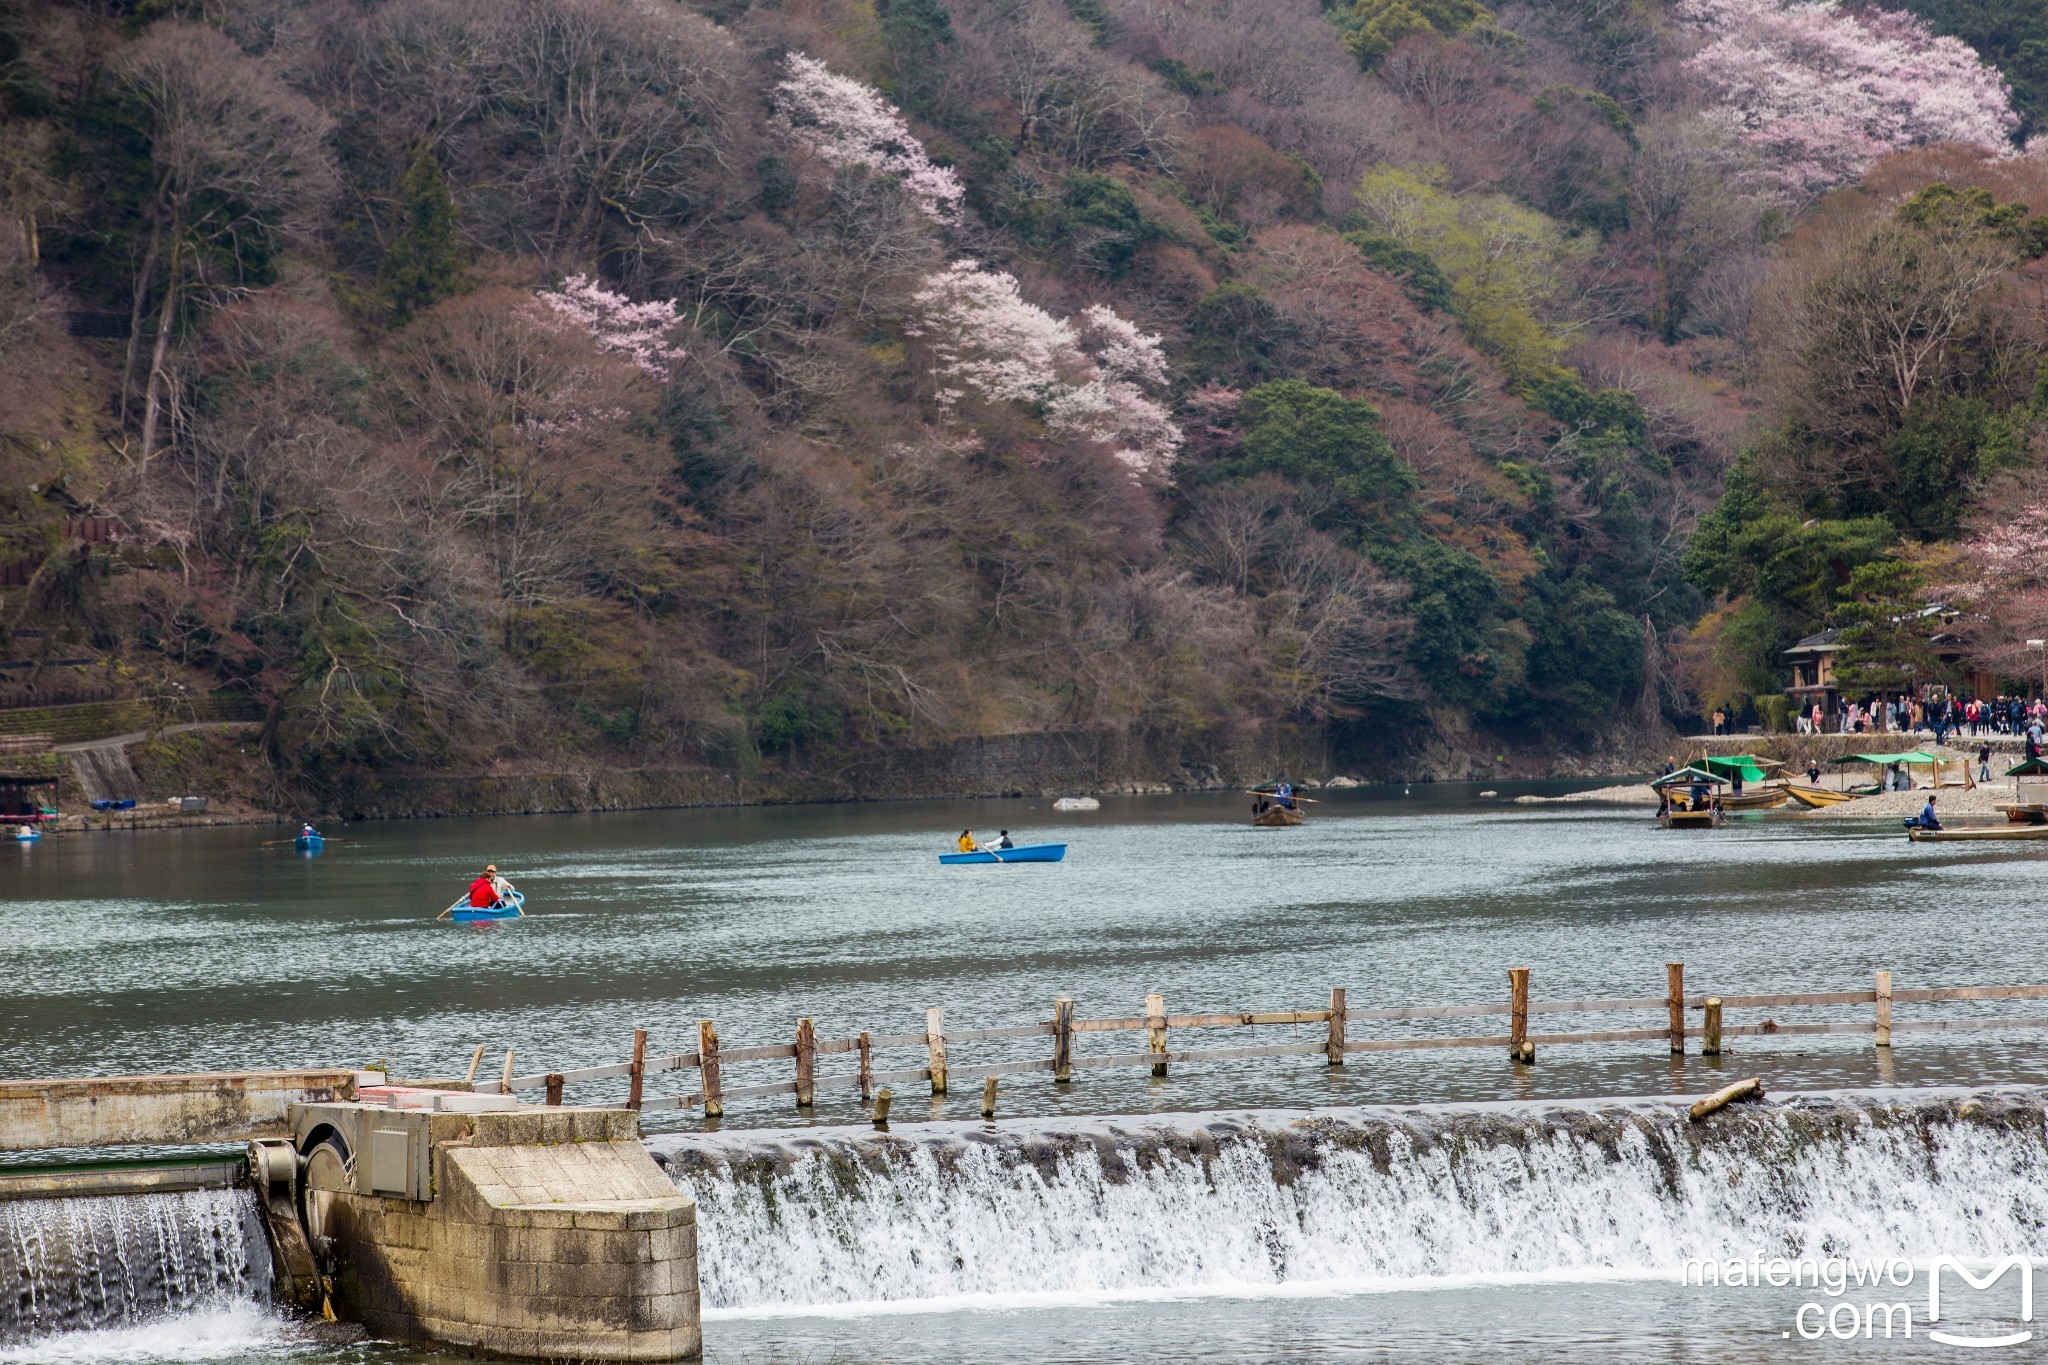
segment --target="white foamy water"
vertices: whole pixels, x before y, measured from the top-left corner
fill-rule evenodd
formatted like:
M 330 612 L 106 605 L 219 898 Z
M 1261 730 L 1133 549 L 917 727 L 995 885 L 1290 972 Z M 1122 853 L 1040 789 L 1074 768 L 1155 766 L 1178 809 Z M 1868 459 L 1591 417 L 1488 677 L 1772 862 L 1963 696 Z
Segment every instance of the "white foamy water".
M 0 1338 L 1 1344 L 105 1328 L 128 1328 L 179 1314 L 239 1312 L 267 1294 L 270 1278 L 269 1250 L 247 1191 L 209 1190 L 139 1195 L 0 1202 Z M 151 1325 L 143 1335 L 162 1330 Z
M 1698 1129 L 1670 1106 L 1388 1112 L 1350 1111 L 1309 1119 L 1253 1114 L 1069 1128 L 1006 1126 L 992 1137 L 969 1128 L 890 1142 L 853 1134 L 828 1138 L 666 1140 L 677 1185 L 698 1199 L 700 1269 L 706 1305 L 719 1315 L 864 1311 L 1189 1295 L 1326 1293 L 1494 1283 L 1674 1276 L 1687 1258 L 2048 1254 L 2048 1151 L 2040 1092 L 1992 1092 L 1974 1117 L 1957 1120 L 1954 1097 L 1911 1104 L 1841 1097 L 1744 1114 Z
M 0 1349 L 0 1365 L 155 1365 L 159 1363 L 288 1359 L 305 1346 L 305 1336 L 290 1322 L 261 1303 L 251 1300 L 159 1317 L 134 1326 L 66 1331 Z

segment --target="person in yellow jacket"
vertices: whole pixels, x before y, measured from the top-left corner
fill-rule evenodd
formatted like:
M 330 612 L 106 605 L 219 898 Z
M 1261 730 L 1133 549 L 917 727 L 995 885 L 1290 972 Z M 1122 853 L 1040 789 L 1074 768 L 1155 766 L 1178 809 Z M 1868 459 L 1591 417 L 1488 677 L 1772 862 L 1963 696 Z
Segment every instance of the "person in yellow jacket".
M 977 843 L 970 829 L 964 829 L 957 841 L 959 852 L 964 853 L 971 853 L 977 851 Z

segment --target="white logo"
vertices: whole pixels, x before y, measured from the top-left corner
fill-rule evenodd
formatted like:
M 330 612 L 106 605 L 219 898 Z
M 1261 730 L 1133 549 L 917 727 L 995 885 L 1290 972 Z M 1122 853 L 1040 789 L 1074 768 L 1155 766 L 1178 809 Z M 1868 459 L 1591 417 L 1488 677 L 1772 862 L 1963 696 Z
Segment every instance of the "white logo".
M 1937 1321 L 1940 1317 L 1940 1274 L 1944 1265 L 1952 1270 L 1974 1289 L 1989 1289 L 2007 1270 L 2017 1268 L 2020 1273 L 2020 1320 L 2032 1322 L 2032 1268 L 2029 1259 L 2014 1255 L 1998 1263 L 1980 1278 L 1952 1256 L 1934 1257 L 1929 1268 L 1928 1321 Z M 1939 1330 L 1929 1330 L 1930 1339 L 1947 1345 L 1984 1348 L 2011 1346 L 2029 1341 L 2033 1334 L 2029 1329 L 1997 1337 L 1978 1337 L 1952 1334 Z

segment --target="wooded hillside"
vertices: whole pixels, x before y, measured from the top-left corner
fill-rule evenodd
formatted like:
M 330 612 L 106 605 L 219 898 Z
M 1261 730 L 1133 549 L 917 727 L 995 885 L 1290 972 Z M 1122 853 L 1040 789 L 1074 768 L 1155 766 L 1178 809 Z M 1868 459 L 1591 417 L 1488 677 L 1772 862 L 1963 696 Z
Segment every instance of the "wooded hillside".
M 1998 72 L 1916 17 L 1765 0 L 1578 0 L 1484 8 L 1470 0 L 786 0 L 350 0 L 180 0 L 0 5 L 0 540 L 12 659 L 92 652 L 122 688 L 244 689 L 264 704 L 273 759 L 290 774 L 568 752 L 747 767 L 841 749 L 1060 727 L 1205 727 L 1293 719 L 1404 745 L 1436 725 L 1556 739 L 1665 723 L 1770 687 L 1774 650 L 1845 606 L 1940 579 L 1923 551 L 1981 531 L 1987 504 L 2043 508 L 2036 444 L 2045 179 Z M 1929 0 L 1925 21 L 1981 42 L 1982 16 Z M 17 701 L 51 685 L 48 671 L 4 684 Z

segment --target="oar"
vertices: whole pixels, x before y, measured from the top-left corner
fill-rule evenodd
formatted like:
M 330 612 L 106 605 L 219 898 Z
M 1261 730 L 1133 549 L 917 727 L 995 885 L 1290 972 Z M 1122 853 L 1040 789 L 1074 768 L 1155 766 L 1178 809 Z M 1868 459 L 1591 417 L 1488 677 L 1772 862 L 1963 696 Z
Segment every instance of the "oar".
M 1267 797 L 1276 801 L 1280 799 L 1273 793 L 1256 791 L 1257 790 L 1246 789 L 1244 794 Z M 1289 797 L 1288 799 L 1299 803 L 1315 804 L 1319 803 L 1316 799 L 1303 797 L 1297 794 Z

